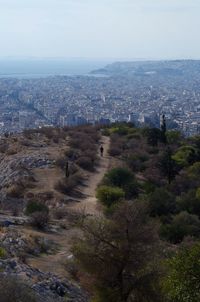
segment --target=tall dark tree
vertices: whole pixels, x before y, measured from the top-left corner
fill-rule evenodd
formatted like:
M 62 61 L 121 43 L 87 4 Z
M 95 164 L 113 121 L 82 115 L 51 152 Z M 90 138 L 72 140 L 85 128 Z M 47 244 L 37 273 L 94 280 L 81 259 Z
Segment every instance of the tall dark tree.
M 178 173 L 179 172 L 179 168 L 175 160 L 173 160 L 172 156 L 172 152 L 169 146 L 163 154 L 158 164 L 158 166 L 161 172 L 161 173 L 167 178 L 169 185 Z
M 147 143 L 152 146 L 157 146 L 159 141 L 161 140 L 161 130 L 157 128 L 148 128 L 146 129 L 145 129 L 144 133 L 147 138 Z
M 161 126 L 161 139 L 163 143 L 166 143 L 167 142 L 166 133 L 167 128 L 166 127 L 166 119 L 164 114 L 162 115 Z

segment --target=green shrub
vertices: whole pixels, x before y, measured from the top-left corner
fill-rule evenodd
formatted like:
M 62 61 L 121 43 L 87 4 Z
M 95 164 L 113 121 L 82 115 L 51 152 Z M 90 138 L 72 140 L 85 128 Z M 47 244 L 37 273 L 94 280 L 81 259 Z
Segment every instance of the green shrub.
M 150 214 L 153 216 L 160 216 L 167 215 L 175 213 L 176 209 L 176 205 L 175 198 L 172 194 L 165 189 L 161 188 L 157 188 L 154 192 L 149 195 L 148 202 L 149 200 Z
M 194 190 L 189 190 L 188 192 L 184 193 L 184 192 L 179 196 L 177 198 L 177 205 L 179 210 L 182 211 L 187 211 L 188 213 L 198 215 L 200 218 L 200 202 L 199 189 L 196 190 L 198 191 Z
M 120 188 L 116 187 L 102 186 L 100 186 L 97 190 L 96 196 L 98 200 L 108 207 L 109 207 L 113 204 L 120 201 L 120 200 L 124 199 L 125 195 L 124 191 Z
M 106 173 L 103 180 L 103 184 L 110 186 L 122 188 L 125 193 L 125 197 L 127 198 L 130 198 L 136 196 L 137 196 L 138 192 L 139 186 L 136 180 L 135 179 L 134 175 L 129 169 L 121 167 L 117 168 L 115 168 Z
M 120 167 L 118 168 L 114 168 L 105 174 L 104 181 L 107 184 L 112 186 L 123 187 L 128 183 L 131 182 L 134 177 L 133 173 L 126 168 Z
M 185 145 L 181 147 L 180 147 L 173 157 L 172 157 L 179 165 L 183 167 L 188 166 L 194 163 L 199 160 L 199 154 L 197 148 L 194 147 L 189 145 Z
M 199 216 L 188 214 L 190 213 L 185 212 L 181 212 L 173 217 L 173 220 L 168 224 L 162 226 L 161 229 L 161 236 L 172 243 L 179 243 L 185 238 L 183 237 L 189 236 L 199 238 L 200 236 L 200 221 L 198 217 Z
M 6 250 L 2 247 L 0 247 L 0 258 L 3 259 L 1 258 L 6 258 L 7 252 L 6 254 Z
M 171 259 L 167 260 L 167 266 L 166 264 L 167 273 L 164 278 L 163 283 L 164 291 L 167 297 L 167 301 L 186 302 L 200 302 L 200 244 L 198 243 L 190 247 L 185 247 L 180 249 Z
M 26 210 L 26 214 L 29 215 L 30 215 L 36 212 L 47 212 L 48 214 L 49 210 L 48 207 L 44 204 L 40 202 L 36 201 L 30 201 L 27 203 Z

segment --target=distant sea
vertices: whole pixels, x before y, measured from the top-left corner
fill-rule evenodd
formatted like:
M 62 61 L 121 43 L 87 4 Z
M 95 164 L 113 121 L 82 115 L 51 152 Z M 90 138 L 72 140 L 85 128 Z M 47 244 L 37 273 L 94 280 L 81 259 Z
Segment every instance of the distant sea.
M 42 60 L 32 59 L 17 60 L 13 59 L 0 59 L 0 78 L 5 78 L 9 77 L 18 78 L 38 78 L 51 76 L 64 75 L 72 76 L 79 75 L 87 75 L 93 70 L 105 67 L 110 61 L 76 60 L 46 59 Z

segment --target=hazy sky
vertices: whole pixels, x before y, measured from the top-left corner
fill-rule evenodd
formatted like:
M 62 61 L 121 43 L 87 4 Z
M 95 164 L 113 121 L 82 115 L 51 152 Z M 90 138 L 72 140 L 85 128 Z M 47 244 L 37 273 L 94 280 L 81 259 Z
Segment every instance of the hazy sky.
M 0 57 L 5 56 L 62 57 L 72 58 L 72 57 L 95 58 L 122 58 L 126 59 L 143 58 L 200 58 L 200 38 L 199 34 L 200 24 L 200 0 L 0 0 Z

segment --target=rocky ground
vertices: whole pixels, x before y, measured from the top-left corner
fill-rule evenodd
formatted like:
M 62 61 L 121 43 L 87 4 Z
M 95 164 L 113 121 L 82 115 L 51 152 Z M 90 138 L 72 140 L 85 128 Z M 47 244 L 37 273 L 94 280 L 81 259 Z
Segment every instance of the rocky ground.
M 88 298 L 86 294 L 76 285 L 74 285 L 67 280 L 60 280 L 57 276 L 50 273 L 46 273 L 42 272 L 27 265 L 19 263 L 17 259 L 13 258 L 5 260 L 0 259 L 0 275 L 7 276 L 13 276 L 21 279 L 25 282 L 29 284 L 31 288 L 35 291 L 38 298 L 38 302 L 64 301 L 73 302 L 87 302 Z
M 15 276 L 22 279 L 32 287 L 38 296 L 38 302 L 69 301 L 84 302 L 89 301 L 86 293 L 76 284 L 70 282 L 69 276 L 63 267 L 63 263 L 70 254 L 70 241 L 77 229 L 71 228 L 71 219 L 84 209 L 90 215 L 97 212 L 97 202 L 95 196 L 95 189 L 108 167 L 109 159 L 104 157 L 96 171 L 92 173 L 87 173 L 83 171 L 86 181 L 82 190 L 84 198 L 80 199 L 74 198 L 58 192 L 55 188 L 56 182 L 63 178 L 64 172 L 58 164 L 57 166 L 57 161 L 64 156 L 68 146 L 69 139 L 66 133 L 62 133 L 57 137 L 55 133 L 32 133 L 13 135 L 6 138 L 0 139 L 0 275 Z M 42 201 L 48 206 L 50 213 L 50 221 L 47 229 L 41 232 L 34 229 L 30 226 L 31 219 L 25 215 L 25 208 L 28 201 L 32 199 Z M 105 139 L 105 149 L 107 154 L 109 141 Z M 55 213 L 58 209 L 57 215 L 62 217 L 55 217 Z

